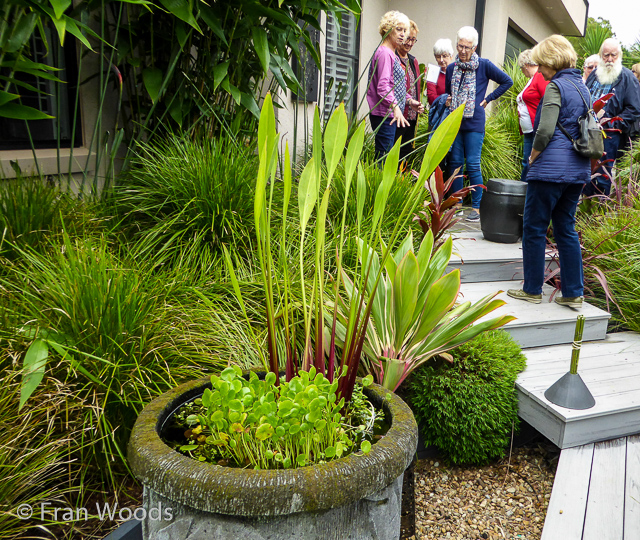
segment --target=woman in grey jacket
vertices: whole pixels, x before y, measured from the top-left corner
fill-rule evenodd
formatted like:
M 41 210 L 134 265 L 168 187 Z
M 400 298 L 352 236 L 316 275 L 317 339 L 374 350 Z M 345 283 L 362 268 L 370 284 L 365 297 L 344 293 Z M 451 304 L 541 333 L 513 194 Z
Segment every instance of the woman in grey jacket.
M 582 80 L 580 71 L 575 69 L 577 58 L 576 51 L 565 37 L 554 35 L 539 43 L 532 51 L 531 57 L 539 66 L 538 71 L 549 81 L 542 104 L 537 111 L 534 126 L 536 132 L 529 162 L 530 166 L 526 178 L 528 183 L 524 214 L 523 246 L 524 288 L 507 291 L 508 296 L 534 303 L 541 303 L 545 258 L 546 232 L 551 220 L 559 254 L 562 297 L 556 297 L 556 303 L 573 308 L 582 308 L 583 296 L 583 271 L 580 244 L 575 227 L 575 215 L 578 201 L 584 185 L 590 178 L 590 159 L 581 156 L 574 150 L 571 140 L 557 127 L 560 123 L 574 139 L 579 136 L 578 117 L 585 113 L 590 102 L 590 95 Z

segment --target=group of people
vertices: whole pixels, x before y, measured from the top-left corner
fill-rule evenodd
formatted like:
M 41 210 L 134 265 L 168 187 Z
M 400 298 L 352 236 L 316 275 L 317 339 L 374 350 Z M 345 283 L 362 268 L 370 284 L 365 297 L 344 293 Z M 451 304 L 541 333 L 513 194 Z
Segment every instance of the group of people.
M 439 97 L 443 107 L 451 111 L 464 103 L 463 121 L 451 150 L 448 167 L 450 171 L 463 170 L 465 165 L 470 185 L 479 187 L 483 184 L 480 161 L 485 129 L 485 109 L 489 102 L 498 98 L 512 86 L 513 82 L 509 76 L 487 59 L 479 57 L 476 52 L 478 33 L 473 27 L 465 26 L 458 31 L 456 43 L 457 53 L 455 57 L 450 39 L 439 39 L 434 46 L 434 54 L 441 70 L 436 82 L 427 82 L 427 97 L 432 108 Z M 379 28 L 383 41 L 373 56 L 370 68 L 367 98 L 370 109 L 370 122 L 375 134 L 375 146 L 376 158 L 382 158 L 391 148 L 397 139 L 402 136 L 401 159 L 410 152 L 410 142 L 414 139 L 418 113 L 424 112 L 421 96 L 420 76 L 415 58 L 408 53 L 417 40 L 418 26 L 405 15 L 395 10 L 383 15 Z M 467 221 L 479 221 L 482 189 L 478 188 L 472 191 L 472 211 L 467 217 Z M 456 191 L 462 188 L 463 179 L 460 175 L 454 182 L 451 190 Z M 488 85 L 491 80 L 499 85 L 493 92 L 487 94 Z
M 569 41 L 561 35 L 552 35 L 518 56 L 518 65 L 529 80 L 517 99 L 520 127 L 524 138 L 521 180 L 527 182 L 522 241 L 524 274 L 523 288 L 508 290 L 509 297 L 534 303 L 541 303 L 544 280 L 546 233 L 551 221 L 559 253 L 562 296 L 556 296 L 555 303 L 572 308 L 581 308 L 583 301 L 583 271 L 580 245 L 575 226 L 576 209 L 581 195 L 609 195 L 613 166 L 620 153 L 640 131 L 640 65 L 633 66 L 633 71 L 622 66 L 622 48 L 615 38 L 605 40 L 596 58 L 590 57 L 584 61 L 584 74 L 577 67 L 577 54 Z M 440 70 L 437 80 L 425 84 L 430 111 L 450 111 L 464 104 L 463 120 L 449 156 L 448 171 L 466 170 L 470 186 L 483 185 L 480 162 L 485 130 L 485 109 L 488 103 L 498 98 L 512 86 L 513 80 L 493 63 L 477 55 L 478 34 L 474 27 L 460 28 L 456 37 L 456 55 L 449 39 L 436 40 L 433 51 Z M 418 26 L 405 15 L 394 10 L 385 14 L 378 30 L 385 40 L 375 53 L 370 69 L 367 97 L 371 111 L 369 120 L 376 135 L 376 158 L 383 158 L 398 138 L 408 142 L 414 138 L 417 114 L 424 112 L 417 61 L 409 52 L 417 40 Z M 579 118 L 587 114 L 594 101 L 611 93 L 599 118 L 609 118 L 604 157 L 592 178 L 591 161 L 575 151 L 572 140 L 579 138 Z M 472 191 L 472 209 L 466 220 L 479 222 L 482 188 Z M 452 186 L 452 193 L 463 187 L 463 177 L 459 176 Z M 497 83 L 496 89 L 487 95 L 489 81 Z
M 369 70 L 369 85 L 367 93 L 367 99 L 370 109 L 370 125 L 375 134 L 375 155 L 377 159 L 387 154 L 393 146 L 398 137 L 402 136 L 404 142 L 413 139 L 418 113 L 425 112 L 420 97 L 420 76 L 415 58 L 408 53 L 417 40 L 418 26 L 405 15 L 397 11 L 391 11 L 384 15 L 379 26 L 379 32 L 383 39 L 382 43 L 374 53 Z

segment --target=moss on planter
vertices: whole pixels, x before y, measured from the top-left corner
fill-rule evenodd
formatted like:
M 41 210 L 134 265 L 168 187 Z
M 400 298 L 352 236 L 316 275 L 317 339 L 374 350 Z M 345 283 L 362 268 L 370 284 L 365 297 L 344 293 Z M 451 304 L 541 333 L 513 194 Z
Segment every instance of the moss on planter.
M 174 451 L 162 441 L 159 435 L 163 423 L 186 398 L 195 397 L 209 385 L 209 378 L 186 383 L 162 395 L 147 406 L 140 415 L 134 427 L 129 444 L 128 455 L 131 468 L 136 477 L 147 487 L 164 496 L 202 511 L 243 516 L 273 516 L 335 508 L 366 497 L 387 486 L 402 474 L 413 458 L 417 444 L 417 427 L 411 411 L 396 395 L 375 384 L 364 390 L 375 405 L 383 408 L 392 425 L 385 436 L 375 444 L 368 455 L 354 454 L 325 464 L 309 466 L 291 470 L 254 470 L 231 468 L 195 461 Z

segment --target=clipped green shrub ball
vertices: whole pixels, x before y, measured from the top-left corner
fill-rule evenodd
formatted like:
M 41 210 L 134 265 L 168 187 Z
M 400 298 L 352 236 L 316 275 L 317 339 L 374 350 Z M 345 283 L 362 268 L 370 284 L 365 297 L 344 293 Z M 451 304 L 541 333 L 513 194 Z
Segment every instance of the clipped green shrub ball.
M 453 464 L 468 464 L 479 465 L 504 456 L 510 440 L 512 429 L 518 427 L 518 408 L 515 381 L 519 372 L 525 369 L 526 360 L 519 346 L 506 331 L 498 330 L 485 333 L 452 351 L 453 364 L 439 359 L 425 365 L 414 372 L 409 380 L 410 400 L 426 445 L 436 445 Z

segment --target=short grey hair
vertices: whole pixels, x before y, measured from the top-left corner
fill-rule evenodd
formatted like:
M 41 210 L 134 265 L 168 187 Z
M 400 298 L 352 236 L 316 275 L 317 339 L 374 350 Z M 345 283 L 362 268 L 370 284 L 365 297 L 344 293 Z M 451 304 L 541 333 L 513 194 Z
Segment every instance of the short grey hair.
M 600 58 L 599 54 L 593 54 L 585 59 L 583 63 L 583 65 L 586 65 L 591 63 L 595 63 L 595 64 L 599 63 L 600 59 Z
M 527 49 L 522 51 L 521 51 L 517 59 L 518 65 L 521 69 L 528 65 L 536 66 L 537 64 L 532 60 L 531 55 L 532 49 Z
M 615 46 L 620 55 L 622 55 L 622 49 L 620 41 L 617 39 L 612 37 L 604 40 L 599 50 L 599 56 L 601 56 L 603 52 L 604 47 L 608 45 L 609 46 Z
M 434 56 L 447 54 L 453 57 L 454 54 L 452 42 L 449 38 L 441 38 L 436 41 L 433 47 L 433 52 Z
M 458 30 L 456 39 L 456 43 L 461 39 L 463 39 L 471 42 L 473 47 L 476 47 L 478 43 L 479 37 L 477 30 L 471 26 L 464 26 Z

